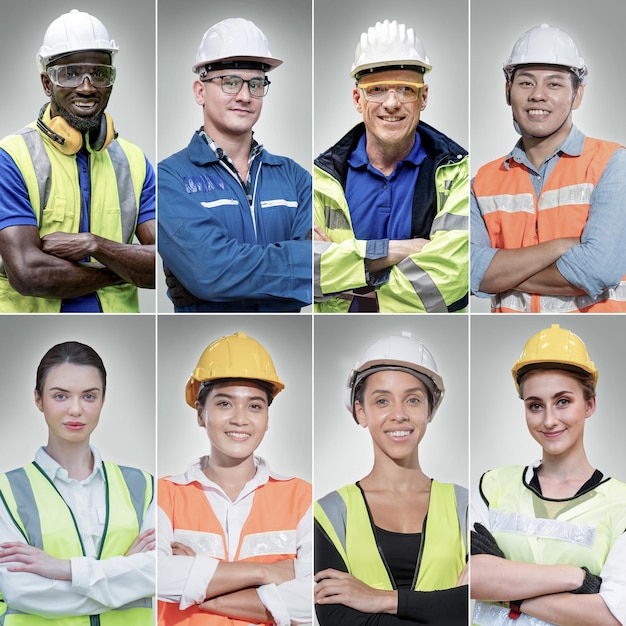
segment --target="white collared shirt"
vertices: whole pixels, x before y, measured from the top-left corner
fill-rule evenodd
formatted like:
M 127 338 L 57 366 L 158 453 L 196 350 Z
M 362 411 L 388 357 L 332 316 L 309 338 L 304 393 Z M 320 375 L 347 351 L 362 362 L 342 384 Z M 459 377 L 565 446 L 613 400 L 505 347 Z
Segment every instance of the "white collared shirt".
M 144 553 L 98 560 L 97 556 L 104 530 L 106 512 L 104 475 L 100 453 L 92 445 L 91 450 L 94 457 L 94 469 L 90 476 L 81 481 L 69 477 L 67 471 L 48 455 L 43 447 L 37 451 L 34 459 L 50 479 L 69 506 L 75 518 L 84 547 L 86 556 L 71 559 L 72 581 L 53 580 L 36 574 L 20 572 L 9 572 L 10 563 L 0 563 L 0 590 L 9 606 L 26 613 L 48 618 L 71 616 L 99 614 L 143 598 L 150 597 L 155 594 L 155 551 Z M 24 542 L 24 538 L 11 519 L 4 505 L 0 503 L 0 543 L 13 541 Z M 144 517 L 141 532 L 154 527 L 154 506 L 151 502 Z
M 204 601 L 207 588 L 220 561 L 214 558 L 202 555 L 193 557 L 172 555 L 171 543 L 176 540 L 170 519 L 159 506 L 157 516 L 158 538 L 158 596 L 161 601 L 179 603 L 181 610 Z M 309 508 L 296 527 L 297 556 L 294 562 L 295 578 L 280 585 L 264 585 L 256 589 L 262 603 L 272 615 L 277 626 L 288 626 L 292 623 L 311 622 L 312 590 L 312 507 Z M 170 481 L 182 485 L 196 482 L 201 485 L 210 504 L 224 531 L 230 556 L 236 554 L 243 526 L 249 515 L 256 489 L 266 483 L 270 476 L 276 480 L 287 480 L 291 478 L 273 473 L 264 459 L 254 456 L 256 472 L 254 477 L 246 484 L 233 502 L 220 486 L 207 478 L 202 469 L 209 457 L 203 457 L 192 462 L 184 474 L 168 477 Z

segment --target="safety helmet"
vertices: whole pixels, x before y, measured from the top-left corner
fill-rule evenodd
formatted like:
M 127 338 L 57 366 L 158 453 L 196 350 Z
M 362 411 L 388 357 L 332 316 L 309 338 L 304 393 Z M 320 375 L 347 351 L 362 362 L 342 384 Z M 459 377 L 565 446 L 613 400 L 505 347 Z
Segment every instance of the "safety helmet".
M 543 329 L 531 337 L 526 343 L 519 358 L 515 363 L 512 369 L 512 374 L 519 394 L 519 380 L 526 372 L 532 369 L 543 368 L 548 364 L 552 368 L 579 371 L 592 375 L 594 384 L 597 384 L 598 372 L 594 362 L 590 360 L 589 354 L 583 341 L 574 333 L 564 328 L 560 328 L 559 324 L 554 324 L 549 328 Z
M 271 401 L 285 387 L 276 372 L 274 364 L 270 356 L 263 346 L 254 339 L 241 332 L 237 332 L 233 335 L 225 336 L 211 343 L 203 352 L 197 364 L 186 385 L 186 402 L 194 408 L 202 382 L 224 379 L 247 379 L 266 383 L 271 389 Z
M 209 28 L 205 33 L 197 51 L 195 64 L 192 69 L 195 73 L 201 73 L 211 69 L 230 68 L 238 67 L 243 69 L 259 67 L 267 73 L 284 62 L 270 53 L 268 41 L 263 32 L 251 21 L 241 18 L 228 18 Z
M 345 389 L 345 405 L 356 420 L 354 408 L 355 393 L 362 381 L 370 375 L 379 371 L 388 370 L 397 370 L 407 372 L 421 380 L 431 392 L 433 404 L 430 416 L 431 420 L 444 395 L 444 387 L 443 380 L 438 371 L 434 357 L 422 342 L 412 336 L 409 332 L 403 331 L 401 335 L 392 335 L 379 340 L 370 346 L 366 351 L 361 360 L 356 362 L 349 374 Z
M 518 66 L 540 64 L 563 66 L 573 73 L 583 85 L 586 81 L 587 67 L 573 38 L 566 32 L 561 29 L 543 24 L 540 26 L 534 27 L 522 34 L 516 42 L 510 55 L 503 65 L 504 71 L 509 81 L 513 72 Z
M 76 52 L 92 50 L 101 50 L 109 53 L 112 57 L 119 49 L 116 43 L 110 36 L 109 32 L 99 19 L 87 13 L 72 9 L 69 13 L 65 13 L 53 21 L 49 26 L 44 36 L 43 43 L 37 55 L 38 70 L 43 73 L 48 65 L 57 58 Z
M 411 69 L 424 73 L 430 71 L 432 67 L 422 44 L 415 34 L 414 30 L 396 21 L 378 22 L 366 32 L 361 34 L 360 40 L 356 47 L 354 61 L 351 69 L 350 76 L 358 80 L 364 73 L 393 68 Z

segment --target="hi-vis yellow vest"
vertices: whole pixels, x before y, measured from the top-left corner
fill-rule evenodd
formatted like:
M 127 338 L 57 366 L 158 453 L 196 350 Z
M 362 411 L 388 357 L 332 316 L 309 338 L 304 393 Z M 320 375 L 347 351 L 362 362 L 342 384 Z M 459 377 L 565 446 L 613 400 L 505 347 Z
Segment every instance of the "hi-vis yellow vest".
M 29 465 L 0 475 L 0 497 L 19 531 L 23 534 L 26 542 L 58 558 L 65 559 L 84 556 L 84 548 L 72 511 L 43 470 L 34 462 Z M 105 533 L 101 541 L 98 559 L 105 559 L 124 555 L 139 534 L 144 514 L 153 497 L 152 477 L 143 471 L 106 462 L 103 464 L 106 480 L 106 512 Z M 150 598 L 144 598 L 115 610 L 97 615 L 48 619 L 23 613 L 7 604 L 6 614 L 0 618 L 0 623 L 6 626 L 123 626 L 153 626 L 152 602 Z
M 594 488 L 573 498 L 562 500 L 553 500 L 541 497 L 528 487 L 524 480 L 525 468 L 521 466 L 509 466 L 490 471 L 483 475 L 480 486 L 482 495 L 489 504 L 489 516 L 491 532 L 507 559 L 527 563 L 573 565 L 579 567 L 585 566 L 594 574 L 599 575 L 613 545 L 626 529 L 626 485 L 610 477 Z M 546 624 L 541 620 L 524 615 L 514 621 L 507 618 L 509 609 L 495 604 L 476 602 L 473 623 L 478 626 L 509 624 L 517 626 Z
M 422 533 L 422 540 L 416 566 L 414 591 L 433 591 L 455 587 L 461 572 L 466 563 L 466 524 L 467 490 L 456 485 L 440 483 L 432 480 L 429 507 Z M 368 509 L 360 488 L 354 483 L 327 495 L 315 503 L 315 519 L 338 551 L 347 566 L 349 573 L 373 588 L 387 590 L 395 589 L 393 580 L 380 554 Z
M 54 232 L 78 233 L 80 228 L 81 210 L 81 193 L 75 155 L 65 155 L 56 148 L 54 142 L 36 128 L 33 123 L 17 133 L 2 139 L 0 145 L 13 159 L 24 178 L 41 236 Z M 116 242 L 127 244 L 132 243 L 137 223 L 140 198 L 146 173 L 145 155 L 138 147 L 122 139 L 117 139 L 100 152 L 90 151 L 89 160 L 91 189 L 89 210 L 90 232 Z M 60 312 L 61 300 L 57 299 L 23 296 L 11 287 L 0 262 L 0 312 L 19 313 L 26 312 L 51 313 Z M 106 287 L 96 292 L 103 312 L 139 312 L 138 293 L 134 285 L 125 283 Z M 50 122 L 49 109 L 43 115 L 44 124 Z

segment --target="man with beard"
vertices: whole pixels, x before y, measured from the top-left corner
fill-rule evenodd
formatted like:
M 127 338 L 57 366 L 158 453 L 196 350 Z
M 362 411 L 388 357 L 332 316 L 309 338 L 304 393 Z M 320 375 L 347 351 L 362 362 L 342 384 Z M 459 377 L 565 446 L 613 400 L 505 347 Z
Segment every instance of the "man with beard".
M 138 287 L 154 289 L 155 197 L 154 171 L 142 151 L 137 146 L 117 137 L 112 120 L 105 110 L 116 78 L 112 61 L 118 47 L 102 23 L 87 13 L 72 10 L 53 21 L 47 29 L 37 59 L 44 91 L 51 100 L 41 108 L 37 121 L 0 141 L 0 312 L 138 312 Z M 142 245 L 132 245 L 135 235 Z

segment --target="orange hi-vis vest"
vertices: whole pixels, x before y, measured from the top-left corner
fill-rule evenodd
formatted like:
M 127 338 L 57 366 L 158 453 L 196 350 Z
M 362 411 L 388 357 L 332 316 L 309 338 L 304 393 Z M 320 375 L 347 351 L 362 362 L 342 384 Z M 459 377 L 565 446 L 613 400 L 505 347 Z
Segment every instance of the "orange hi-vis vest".
M 250 513 L 243 527 L 236 554 L 228 555 L 228 544 L 222 527 L 211 506 L 201 485 L 195 481 L 184 485 L 174 483 L 166 478 L 158 480 L 158 504 L 169 518 L 175 531 L 190 531 L 200 538 L 203 548 L 203 555 L 228 561 L 271 563 L 287 559 L 295 559 L 297 550 L 296 527 L 312 504 L 312 485 L 300 479 L 277 480 L 270 477 L 266 483 L 256 489 Z M 158 614 L 158 626 L 246 626 L 251 623 L 203 611 L 196 605 L 181 611 L 178 604 L 159 601 Z
M 586 137 L 583 150 L 577 158 L 565 155 L 559 159 L 537 198 L 527 167 L 510 158 L 508 170 L 502 158 L 487 164 L 479 169 L 474 180 L 474 190 L 480 211 L 488 230 L 492 247 L 502 249 L 517 249 L 564 237 L 580 238 L 588 218 L 591 196 L 610 159 L 620 145 Z M 588 296 L 558 296 L 530 294 L 515 290 L 506 291 L 492 298 L 492 312 L 531 312 L 554 313 L 585 312 L 626 312 L 626 275 L 617 287 L 608 289 L 595 298 Z

